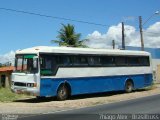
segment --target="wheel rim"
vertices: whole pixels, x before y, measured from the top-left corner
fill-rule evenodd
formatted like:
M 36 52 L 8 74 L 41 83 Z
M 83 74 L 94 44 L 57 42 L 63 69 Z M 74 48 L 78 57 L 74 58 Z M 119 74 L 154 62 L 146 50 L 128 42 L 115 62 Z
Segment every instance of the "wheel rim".
M 130 81 L 126 83 L 126 90 L 127 92 L 131 92 L 133 88 L 133 85 Z
M 66 89 L 63 87 L 60 91 L 60 96 L 65 96 L 66 94 Z
M 59 100 L 63 100 L 67 99 L 68 96 L 67 89 L 65 86 L 61 86 L 58 92 L 58 96 L 57 96 Z

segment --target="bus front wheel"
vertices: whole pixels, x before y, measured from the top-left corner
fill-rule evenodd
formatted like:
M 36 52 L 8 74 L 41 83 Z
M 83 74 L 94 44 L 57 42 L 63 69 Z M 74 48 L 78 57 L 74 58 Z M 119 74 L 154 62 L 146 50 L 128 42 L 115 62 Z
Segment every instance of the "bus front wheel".
M 57 100 L 62 101 L 62 100 L 66 100 L 67 99 L 69 95 L 69 91 L 66 85 L 62 84 L 58 89 L 57 94 Z
M 126 81 L 125 86 L 125 92 L 129 93 L 133 91 L 133 82 L 131 80 L 127 80 L 129 81 Z

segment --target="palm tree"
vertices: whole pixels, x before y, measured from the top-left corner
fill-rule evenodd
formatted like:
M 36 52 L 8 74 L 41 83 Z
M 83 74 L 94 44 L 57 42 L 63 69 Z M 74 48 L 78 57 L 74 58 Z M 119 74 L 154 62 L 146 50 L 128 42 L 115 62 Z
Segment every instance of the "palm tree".
M 58 30 L 59 35 L 57 36 L 58 40 L 52 40 L 52 42 L 57 43 L 60 45 L 58 46 L 62 46 L 77 47 L 85 47 L 87 46 L 83 45 L 83 41 L 85 40 L 80 40 L 81 34 L 79 33 L 75 33 L 75 29 L 73 25 L 69 24 L 66 25 L 62 24 L 62 28 L 61 28 L 59 32 Z

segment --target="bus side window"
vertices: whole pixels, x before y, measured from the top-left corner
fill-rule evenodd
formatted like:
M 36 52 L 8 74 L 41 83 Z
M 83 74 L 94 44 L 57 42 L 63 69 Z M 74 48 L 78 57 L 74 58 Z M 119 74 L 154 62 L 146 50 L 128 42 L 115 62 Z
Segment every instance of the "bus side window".
M 94 66 L 100 66 L 101 64 L 101 60 L 99 56 L 91 56 L 93 57 L 88 57 L 88 61 L 89 65 Z
M 101 64 L 105 66 L 115 66 L 115 60 L 113 56 L 102 56 L 101 59 Z
M 122 56 L 116 56 L 115 59 L 116 66 L 127 66 L 127 61 L 126 57 Z
M 71 61 L 69 56 L 61 55 L 60 55 L 56 57 L 56 59 L 58 66 L 64 67 L 65 66 L 70 66 L 71 65 Z
M 50 58 L 46 58 L 45 63 L 46 61 L 45 65 L 45 69 L 51 69 L 52 65 L 52 59 Z
M 139 57 L 128 57 L 128 65 L 131 66 L 139 66 L 140 65 L 139 61 Z
M 139 60 L 141 66 L 150 66 L 149 59 L 149 57 L 140 57 Z
M 88 65 L 88 62 L 86 57 L 84 56 L 80 56 L 79 59 L 80 64 L 83 65 Z
M 55 73 L 54 69 L 55 71 L 56 66 L 54 57 L 49 55 L 45 55 L 40 58 L 41 68 L 41 75 L 44 76 L 49 76 L 54 74 Z
M 76 56 L 71 56 L 71 61 L 73 66 L 88 66 L 88 64 L 87 57 L 85 56 L 80 56 L 74 55 Z
M 70 58 L 67 56 L 65 56 L 63 60 L 64 67 L 65 66 L 69 66 L 70 64 Z

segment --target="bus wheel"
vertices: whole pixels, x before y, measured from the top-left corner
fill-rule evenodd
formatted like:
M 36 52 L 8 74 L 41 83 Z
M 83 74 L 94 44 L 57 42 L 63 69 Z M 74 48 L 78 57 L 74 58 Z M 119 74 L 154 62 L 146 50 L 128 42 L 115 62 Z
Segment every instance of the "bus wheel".
M 128 93 L 132 92 L 133 88 L 133 82 L 131 80 L 127 80 L 129 81 L 126 81 L 125 86 L 125 91 Z
M 41 96 L 37 96 L 35 97 L 39 100 L 45 99 L 47 97 Z
M 66 100 L 68 98 L 69 94 L 69 93 L 68 89 L 66 85 L 62 84 L 58 89 L 57 94 L 57 98 L 59 101 Z

